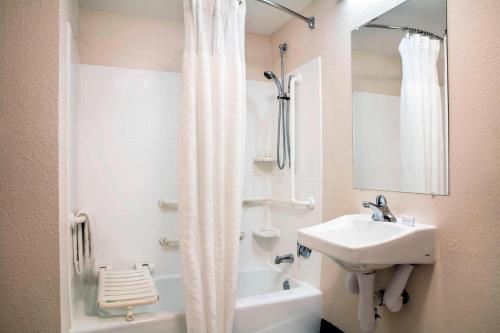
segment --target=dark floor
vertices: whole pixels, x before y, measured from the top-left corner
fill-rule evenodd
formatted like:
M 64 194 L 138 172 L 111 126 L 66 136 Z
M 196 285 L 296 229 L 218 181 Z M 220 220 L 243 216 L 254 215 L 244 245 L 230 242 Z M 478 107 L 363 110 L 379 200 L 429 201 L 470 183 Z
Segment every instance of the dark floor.
M 335 326 L 329 322 L 323 319 L 322 318 L 321 324 L 320 333 L 344 333 L 343 331 L 339 329 Z

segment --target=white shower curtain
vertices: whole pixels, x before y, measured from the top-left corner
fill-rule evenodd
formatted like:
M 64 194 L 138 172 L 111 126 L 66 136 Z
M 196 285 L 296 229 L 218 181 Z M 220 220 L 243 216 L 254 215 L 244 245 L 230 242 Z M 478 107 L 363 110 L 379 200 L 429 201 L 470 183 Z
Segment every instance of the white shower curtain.
M 242 200 L 242 159 L 245 111 L 245 71 L 244 46 L 245 2 L 237 0 L 184 0 L 185 49 L 183 59 L 182 108 L 179 125 L 178 168 L 178 221 L 187 328 L 190 333 L 228 333 L 232 331 L 238 266 L 239 244 L 239 230 Z
M 440 46 L 440 41 L 418 34 L 406 34 L 399 46 L 402 62 L 402 69 L 403 73 L 401 91 L 400 124 L 401 160 L 401 191 L 418 192 L 440 194 L 445 194 L 447 184 L 445 168 L 446 164 L 445 147 L 444 114 L 438 78 L 437 62 Z

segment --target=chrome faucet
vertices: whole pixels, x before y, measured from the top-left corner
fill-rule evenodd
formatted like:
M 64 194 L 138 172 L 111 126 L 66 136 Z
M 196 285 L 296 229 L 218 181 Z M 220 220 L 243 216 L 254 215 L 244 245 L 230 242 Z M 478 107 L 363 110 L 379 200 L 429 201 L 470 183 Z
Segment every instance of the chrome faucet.
M 387 199 L 382 195 L 378 195 L 376 198 L 376 202 L 374 203 L 366 201 L 362 202 L 363 207 L 367 208 L 371 208 L 373 210 L 372 219 L 376 221 L 380 221 L 395 222 L 397 221 L 396 217 L 394 216 L 387 205 Z
M 294 261 L 294 257 L 293 254 L 285 254 L 287 255 L 280 256 L 276 255 L 274 263 L 276 264 L 280 264 L 284 262 L 291 263 L 295 262 Z

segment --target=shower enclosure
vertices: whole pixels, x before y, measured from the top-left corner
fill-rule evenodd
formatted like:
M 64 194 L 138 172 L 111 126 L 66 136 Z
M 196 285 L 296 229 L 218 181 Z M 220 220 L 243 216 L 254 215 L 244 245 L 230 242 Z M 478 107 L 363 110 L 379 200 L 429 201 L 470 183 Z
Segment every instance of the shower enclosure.
M 70 290 L 71 332 L 186 332 L 177 225 L 177 178 L 178 126 L 181 98 L 180 52 L 173 51 L 182 49 L 182 23 L 143 16 L 131 16 L 117 10 L 111 12 L 96 8 L 93 1 L 81 1 L 79 43 L 71 39 L 72 51 L 67 53 L 72 66 L 71 95 L 75 106 L 70 111 L 69 148 L 71 179 L 68 184 L 70 199 L 69 216 L 77 210 L 86 214 L 91 224 L 95 243 L 94 271 L 78 275 L 70 264 Z M 246 141 L 243 162 L 243 196 L 234 332 L 316 332 L 320 322 L 321 293 L 319 289 L 320 255 L 313 252 L 309 258 L 297 257 L 296 229 L 322 223 L 321 161 L 321 121 L 320 58 L 281 74 L 281 99 L 277 98 L 276 85 L 261 74 L 271 75 L 281 69 L 281 65 L 269 63 L 248 74 L 254 64 L 247 62 L 246 101 Z M 126 309 L 103 310 L 96 304 L 99 285 L 95 272 L 95 268 L 104 267 L 110 271 L 133 270 L 137 263 L 149 268 L 159 299 L 155 304 L 133 307 L 133 321 L 126 321 Z M 154 42 L 130 39 L 139 27 L 148 30 Z M 274 264 L 275 255 L 294 254 L 294 263 Z M 286 50 L 286 44 L 272 46 L 270 35 L 265 40 L 270 50 Z M 163 48 L 154 43 L 165 38 L 167 30 L 170 46 Z M 156 51 L 169 61 L 160 66 L 155 61 Z M 278 133 L 282 140 L 279 144 L 281 170 L 277 165 Z M 247 31 L 246 38 L 251 41 L 259 36 Z M 137 43 L 136 47 L 126 50 L 129 43 Z M 73 257 L 71 248 L 67 260 Z M 271 152 L 264 160 L 264 152 Z M 258 54 L 259 50 L 246 50 Z

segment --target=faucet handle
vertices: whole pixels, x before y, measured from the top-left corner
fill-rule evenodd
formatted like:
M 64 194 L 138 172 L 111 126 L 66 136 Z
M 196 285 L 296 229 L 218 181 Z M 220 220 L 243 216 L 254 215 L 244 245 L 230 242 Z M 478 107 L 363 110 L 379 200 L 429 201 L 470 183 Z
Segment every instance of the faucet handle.
M 377 195 L 375 202 L 376 203 L 372 203 L 367 201 L 362 202 L 363 207 L 367 208 L 371 208 L 373 211 L 372 219 L 376 221 L 381 221 L 396 222 L 397 220 L 395 216 L 392 213 L 387 205 L 387 199 L 382 195 Z
M 387 200 L 384 195 L 379 194 L 381 195 L 377 195 L 376 200 L 376 204 L 378 207 L 382 207 L 387 206 Z
M 364 208 L 369 208 L 371 203 L 372 204 L 374 204 L 368 201 L 364 201 L 363 200 L 362 205 Z

